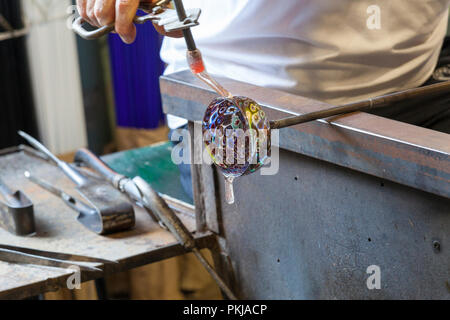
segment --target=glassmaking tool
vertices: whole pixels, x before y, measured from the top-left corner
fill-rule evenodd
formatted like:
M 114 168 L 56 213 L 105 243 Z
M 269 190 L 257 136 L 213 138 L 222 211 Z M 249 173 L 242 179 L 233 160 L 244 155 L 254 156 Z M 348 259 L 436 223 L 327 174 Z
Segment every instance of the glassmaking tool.
M 73 203 L 74 199 L 69 197 L 60 191 L 50 185 L 41 183 L 40 185 L 50 191 L 62 197 L 68 205 L 73 204 L 72 208 L 79 212 L 78 221 L 90 230 L 98 234 L 104 235 L 127 230 L 133 227 L 135 223 L 135 216 L 133 207 L 122 194 L 109 185 L 90 177 L 84 175 L 67 163 L 60 160 L 55 156 L 43 145 L 38 141 L 26 133 L 19 131 L 19 134 L 34 147 L 43 153 L 48 157 L 77 185 L 76 189 L 89 205 L 84 205 L 80 202 Z M 39 184 L 37 179 L 33 178 L 34 182 Z M 32 178 L 30 173 L 27 178 Z
M 150 0 L 141 0 L 138 8 L 148 14 L 141 16 L 136 16 L 134 19 L 134 23 L 139 24 L 143 24 L 150 21 L 158 25 L 164 27 L 165 32 L 172 32 L 186 29 L 198 25 L 198 20 L 201 13 L 201 9 L 189 9 L 186 13 L 185 18 L 181 21 L 178 19 L 176 11 L 166 6 L 171 2 L 168 0 L 163 0 L 155 3 Z M 85 22 L 82 17 L 77 17 L 72 24 L 72 29 L 83 38 L 88 40 L 96 39 L 114 31 L 115 27 L 115 22 L 97 29 L 89 30 L 85 29 Z
M 8 231 L 16 235 L 22 236 L 33 235 L 35 232 L 35 224 L 33 204 L 31 200 L 20 190 L 15 191 L 11 190 L 0 178 L 0 193 L 4 200 L 0 200 L 0 226 L 4 228 Z
M 103 272 L 102 269 L 81 264 L 79 262 L 110 264 L 116 264 L 119 262 L 85 256 L 39 250 L 28 248 L 0 244 L 0 261 L 12 263 L 18 263 L 61 268 L 67 269 L 73 266 L 79 267 L 81 271 L 99 272 Z

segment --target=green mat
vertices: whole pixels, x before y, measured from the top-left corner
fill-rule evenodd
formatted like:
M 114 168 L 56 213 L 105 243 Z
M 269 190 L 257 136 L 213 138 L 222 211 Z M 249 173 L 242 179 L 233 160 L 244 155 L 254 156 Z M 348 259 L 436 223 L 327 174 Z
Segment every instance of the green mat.
M 193 201 L 187 195 L 183 189 L 180 180 L 180 174 L 178 168 L 171 160 L 172 142 L 166 142 L 142 148 L 125 151 L 111 154 L 101 158 L 114 170 L 131 178 L 139 176 L 148 182 L 156 191 L 170 196 L 188 203 L 193 204 Z

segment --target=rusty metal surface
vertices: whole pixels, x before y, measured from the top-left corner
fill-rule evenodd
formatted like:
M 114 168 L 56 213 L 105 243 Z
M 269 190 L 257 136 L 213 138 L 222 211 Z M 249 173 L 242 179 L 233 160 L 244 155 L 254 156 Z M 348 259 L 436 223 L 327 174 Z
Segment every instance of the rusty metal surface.
M 222 217 L 224 234 L 237 278 L 235 284 L 240 297 L 250 299 L 450 299 L 450 199 L 441 197 L 291 152 L 282 150 L 280 154 L 280 172 L 276 177 L 255 175 L 235 180 L 235 205 L 229 205 L 222 199 L 220 209 Z M 370 265 L 380 266 L 381 289 L 368 290 L 366 283 L 370 275 L 365 272 Z M 219 194 L 224 194 L 222 177 Z M 439 245 L 439 251 L 436 247 L 435 240 Z
M 280 130 L 280 144 L 281 148 L 346 167 L 375 176 L 446 197 L 450 197 L 450 135 L 365 113 L 360 112 L 330 119 L 311 122 Z M 201 121 L 206 107 L 216 95 L 186 71 L 161 77 L 161 87 L 164 111 L 194 121 Z M 330 108 L 328 104 L 278 91 L 259 87 L 227 79 L 219 79 L 234 94 L 248 96 L 259 102 L 270 119 L 280 119 L 290 115 L 295 115 Z
M 107 266 L 105 270 L 105 274 L 122 271 L 184 253 L 184 248 L 178 244 L 171 234 L 155 224 L 141 208 L 135 207 L 136 215 L 136 226 L 132 230 L 118 233 L 108 236 L 100 236 L 88 230 L 76 220 L 77 214 L 65 205 L 60 199 L 44 191 L 24 178 L 23 171 L 29 170 L 58 186 L 66 192 L 75 196 L 74 184 L 54 166 L 42 160 L 22 152 L 15 152 L 8 154 L 1 154 L 0 159 L 0 171 L 5 182 L 26 192 L 35 205 L 35 213 L 37 234 L 32 237 L 17 237 L 0 228 L 0 243 L 44 250 L 89 256 L 119 261 L 119 265 Z M 22 298 L 57 289 L 65 284 L 72 271 L 61 269 L 38 266 L 13 264 L 0 261 L 0 298 Z M 173 207 L 182 209 L 179 215 L 190 231 L 195 230 L 195 220 L 191 211 L 188 212 L 189 206 L 184 206 L 175 201 Z M 213 240 L 208 233 L 195 235 L 199 247 L 204 248 L 209 246 Z M 90 275 L 83 278 L 83 280 L 90 280 Z

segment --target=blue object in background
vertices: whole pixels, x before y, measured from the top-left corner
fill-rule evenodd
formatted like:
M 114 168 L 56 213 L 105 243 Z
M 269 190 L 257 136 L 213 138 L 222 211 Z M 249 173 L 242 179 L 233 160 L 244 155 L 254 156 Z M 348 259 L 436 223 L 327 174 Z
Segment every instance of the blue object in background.
M 117 34 L 109 34 L 109 40 L 110 56 L 112 69 L 115 101 L 117 122 L 117 126 L 145 129 L 151 129 L 159 127 L 165 120 L 161 105 L 161 100 L 159 84 L 159 76 L 164 72 L 164 63 L 161 61 L 159 53 L 161 48 L 162 38 L 155 30 L 151 23 L 146 23 L 141 25 L 137 25 L 137 37 L 135 42 L 131 45 L 124 44 Z

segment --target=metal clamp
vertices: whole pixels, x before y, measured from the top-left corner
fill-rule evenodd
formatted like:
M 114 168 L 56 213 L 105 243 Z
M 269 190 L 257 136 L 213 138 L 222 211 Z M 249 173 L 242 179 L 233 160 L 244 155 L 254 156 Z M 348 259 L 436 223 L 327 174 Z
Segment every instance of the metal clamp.
M 157 6 L 152 9 L 152 13 L 142 16 L 137 16 L 133 19 L 135 24 L 143 24 L 150 21 L 160 26 L 163 26 L 166 32 L 170 32 L 187 29 L 199 25 L 198 20 L 201 14 L 201 9 L 197 8 L 186 10 L 187 16 L 184 21 L 179 21 L 177 14 L 175 10 Z M 92 31 L 85 30 L 84 26 L 85 20 L 81 17 L 79 17 L 73 22 L 72 27 L 73 31 L 86 40 L 97 39 L 115 30 L 115 22 Z

